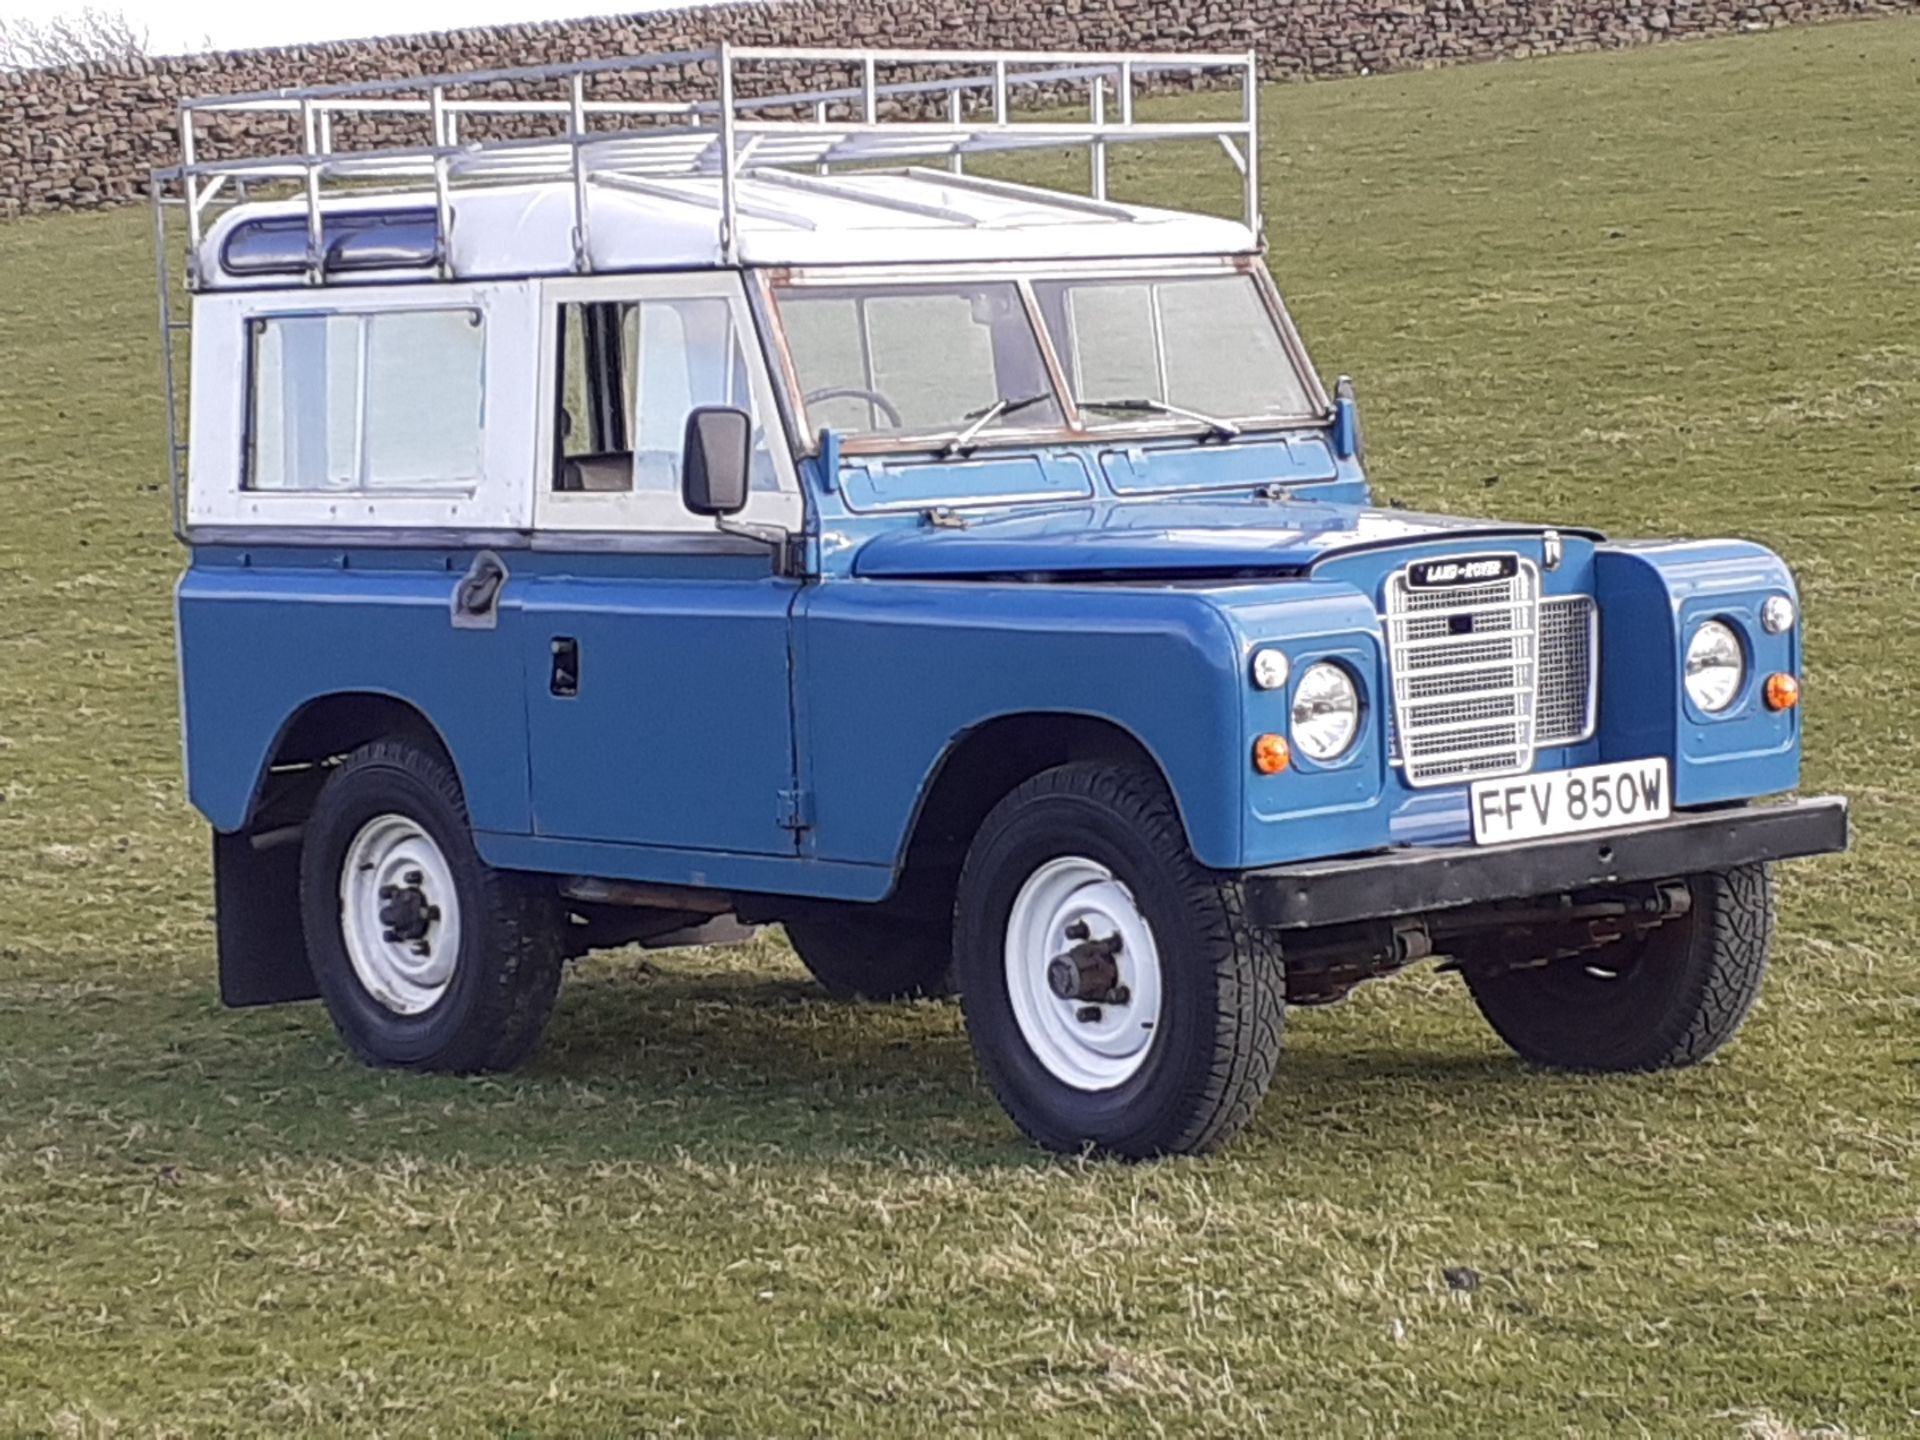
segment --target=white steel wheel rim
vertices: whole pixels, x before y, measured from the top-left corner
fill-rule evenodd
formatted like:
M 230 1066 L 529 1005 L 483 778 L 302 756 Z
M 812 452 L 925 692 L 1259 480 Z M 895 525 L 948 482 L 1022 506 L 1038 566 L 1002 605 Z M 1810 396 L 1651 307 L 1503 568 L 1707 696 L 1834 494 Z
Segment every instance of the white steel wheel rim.
M 418 822 L 404 815 L 386 814 L 366 822 L 349 845 L 342 865 L 339 888 L 342 938 L 352 970 L 367 993 L 388 1010 L 401 1015 L 418 1015 L 439 1002 L 453 980 L 461 939 L 461 914 L 452 871 L 440 847 Z
M 1084 857 L 1070 856 L 1048 861 L 1030 874 L 1013 901 L 1003 946 L 1006 980 L 1015 1022 L 1029 1050 L 1052 1077 L 1085 1092 L 1111 1089 L 1128 1081 L 1146 1061 L 1160 1016 L 1162 991 L 1160 959 L 1152 929 L 1129 889 L 1105 866 Z M 1087 939 L 1120 941 L 1112 957 L 1127 998 L 1126 1003 L 1094 1005 L 1084 998 L 1062 999 L 1049 983 L 1050 963 Z

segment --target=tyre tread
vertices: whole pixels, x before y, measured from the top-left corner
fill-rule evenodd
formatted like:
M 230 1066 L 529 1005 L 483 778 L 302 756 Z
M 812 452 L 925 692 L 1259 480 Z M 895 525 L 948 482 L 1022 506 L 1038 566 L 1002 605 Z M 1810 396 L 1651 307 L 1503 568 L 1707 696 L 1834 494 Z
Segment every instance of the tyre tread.
M 1469 987 L 1483 1014 L 1503 1040 L 1528 1062 L 1549 1067 L 1602 1072 L 1654 1071 L 1702 1064 L 1731 1041 L 1754 1006 L 1764 981 L 1774 926 L 1774 900 L 1769 867 L 1758 864 L 1693 876 L 1694 910 L 1677 924 L 1688 926 L 1685 944 L 1672 956 L 1651 956 L 1641 962 L 1683 967 L 1676 983 L 1658 995 L 1658 1006 L 1644 1015 L 1611 1015 L 1612 1025 L 1568 1011 L 1566 1001 L 1542 983 L 1545 971 L 1466 972 Z
M 510 1070 L 532 1055 L 553 1012 L 564 962 L 562 920 L 557 895 L 531 877 L 486 866 L 475 853 L 470 857 L 478 878 L 487 948 L 493 952 L 485 989 L 453 1042 L 428 1059 L 404 1064 L 404 1068 L 468 1074 Z M 470 836 L 470 822 L 459 780 L 445 761 L 406 739 L 388 738 L 371 741 L 348 755 L 326 782 L 329 789 L 368 771 L 387 769 L 403 773 L 446 805 L 462 836 Z M 375 1067 L 393 1067 L 396 1062 L 376 1052 L 334 1013 L 335 1028 L 352 1054 Z M 324 913 L 335 903 L 331 896 L 307 893 L 320 879 L 302 868 L 303 909 L 307 914 Z M 319 805 L 328 803 L 324 789 Z
M 1204 867 L 1191 853 L 1183 823 L 1167 787 L 1157 775 L 1136 766 L 1080 760 L 1039 773 L 1010 792 L 981 825 L 982 834 L 1034 802 L 1056 797 L 1092 801 L 1129 822 L 1162 860 L 1192 914 L 1204 917 L 1198 962 L 1211 968 L 1215 978 L 1212 1062 L 1184 1099 L 1176 1127 L 1115 1151 L 1133 1159 L 1165 1154 L 1202 1154 L 1218 1149 L 1252 1120 L 1271 1082 L 1281 1053 L 1284 1022 L 1284 971 L 1277 943 L 1247 923 L 1244 889 L 1233 877 Z M 997 1099 L 1031 1139 L 1046 1146 L 1053 1142 L 1029 1123 L 1020 1094 L 995 1066 L 984 1067 Z M 959 893 L 968 893 L 976 855 L 969 854 Z

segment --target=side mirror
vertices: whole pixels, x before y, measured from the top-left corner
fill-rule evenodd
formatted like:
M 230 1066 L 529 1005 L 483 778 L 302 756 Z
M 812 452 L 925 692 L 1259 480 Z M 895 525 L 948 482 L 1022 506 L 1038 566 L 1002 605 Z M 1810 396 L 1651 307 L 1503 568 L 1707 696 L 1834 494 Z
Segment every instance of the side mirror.
M 685 427 L 682 469 L 682 492 L 685 505 L 693 513 L 713 517 L 734 516 L 746 507 L 749 492 L 752 444 L 752 419 L 745 411 L 729 407 L 712 406 L 695 408 L 688 415 Z

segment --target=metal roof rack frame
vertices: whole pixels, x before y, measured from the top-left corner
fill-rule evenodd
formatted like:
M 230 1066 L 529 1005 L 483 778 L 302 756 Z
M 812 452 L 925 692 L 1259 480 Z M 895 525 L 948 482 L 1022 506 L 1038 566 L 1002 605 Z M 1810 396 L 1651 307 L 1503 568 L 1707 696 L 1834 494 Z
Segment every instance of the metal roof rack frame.
M 1107 157 L 1111 145 L 1200 139 L 1218 141 L 1241 176 L 1244 222 L 1258 233 L 1257 59 L 1254 54 L 792 48 L 722 45 L 710 49 L 191 99 L 179 105 L 180 164 L 154 172 L 155 190 L 185 211 L 190 287 L 209 215 L 264 183 L 296 186 L 306 201 L 309 282 L 324 283 L 323 218 L 327 198 L 398 186 L 430 188 L 440 231 L 438 265 L 447 274 L 455 192 L 475 185 L 562 180 L 574 188 L 574 269 L 590 269 L 588 193 L 595 183 L 718 175 L 722 263 L 737 262 L 738 179 L 748 170 L 829 173 L 835 166 L 940 159 L 960 175 L 969 156 L 1023 149 L 1087 149 L 1091 201 L 1107 201 Z M 1231 120 L 1139 121 L 1134 104 L 1142 86 L 1171 78 L 1238 85 L 1241 104 Z M 361 116 L 391 121 L 407 115 L 424 121 L 423 144 L 362 149 L 337 147 L 338 131 Z M 681 100 L 607 97 L 605 90 L 622 82 L 659 85 L 666 70 L 706 92 Z M 462 140 L 462 128 L 489 121 L 525 129 L 554 123 L 555 133 Z M 852 83 L 757 90 L 750 82 L 769 74 L 843 77 Z M 241 118 L 240 154 L 205 158 L 223 119 Z M 263 117 L 277 117 L 293 125 L 295 148 L 267 150 L 259 133 Z M 1076 98 L 1086 106 L 1086 119 L 1060 118 Z

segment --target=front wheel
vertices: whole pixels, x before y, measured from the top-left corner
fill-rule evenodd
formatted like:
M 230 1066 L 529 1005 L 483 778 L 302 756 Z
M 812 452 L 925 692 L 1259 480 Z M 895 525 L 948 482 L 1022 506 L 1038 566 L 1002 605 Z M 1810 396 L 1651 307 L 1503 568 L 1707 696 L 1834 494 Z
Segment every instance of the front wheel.
M 562 918 L 556 894 L 533 879 L 488 868 L 475 850 L 459 783 L 442 758 L 406 741 L 382 739 L 355 751 L 327 778 L 308 821 L 301 859 L 302 926 L 316 983 L 343 1041 L 368 1064 L 471 1073 L 510 1068 L 532 1053 L 554 1004 L 562 967 Z
M 1252 1117 L 1273 1075 L 1280 1049 L 1285 976 L 1275 946 L 1244 923 L 1239 886 L 1194 859 L 1170 796 L 1157 774 L 1135 767 L 1081 761 L 1049 770 L 1017 787 L 986 816 L 969 850 L 956 897 L 954 964 L 970 1036 L 985 1077 L 1012 1118 L 1038 1144 L 1063 1153 L 1085 1149 L 1127 1158 L 1204 1152 L 1223 1144 Z
M 1770 868 L 1758 864 L 1686 877 L 1691 901 L 1687 914 L 1665 924 L 1638 941 L 1621 940 L 1596 951 L 1528 968 L 1463 968 L 1474 1000 L 1497 1033 L 1526 1061 L 1547 1067 L 1598 1072 L 1644 1071 L 1691 1066 L 1708 1058 L 1731 1040 L 1756 1000 L 1765 974 L 1774 923 Z

